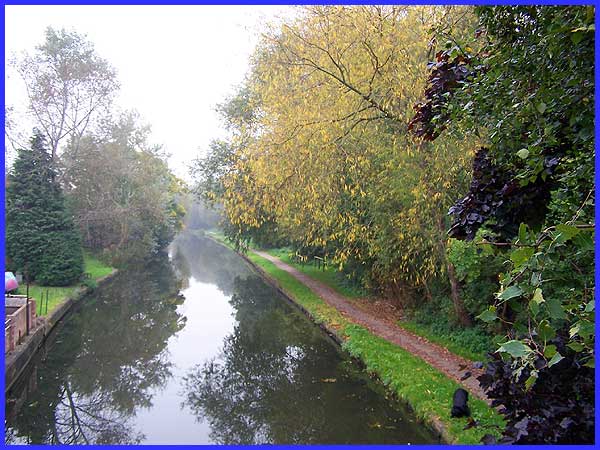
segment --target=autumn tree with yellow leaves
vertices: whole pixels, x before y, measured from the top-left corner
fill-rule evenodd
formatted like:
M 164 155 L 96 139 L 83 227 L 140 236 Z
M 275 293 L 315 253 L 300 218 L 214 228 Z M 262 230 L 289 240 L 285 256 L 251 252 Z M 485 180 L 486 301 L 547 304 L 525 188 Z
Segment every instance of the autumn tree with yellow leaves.
M 457 133 L 427 143 L 408 132 L 408 125 L 427 82 L 427 61 L 431 59 L 435 37 L 433 29 L 441 30 L 447 24 L 457 28 L 473 19 L 469 9 L 448 7 L 366 6 L 317 6 L 304 8 L 296 18 L 266 32 L 256 50 L 250 74 L 242 90 L 220 108 L 230 129 L 228 165 L 219 180 L 221 189 L 203 189 L 204 195 L 223 203 L 230 235 L 238 240 L 267 235 L 279 242 L 283 239 L 305 253 L 326 257 L 367 287 L 404 302 L 430 295 L 432 282 L 443 285 L 452 298 L 457 320 L 464 324 L 471 322 L 460 297 L 459 286 L 447 256 L 446 214 L 453 201 L 466 189 L 471 160 L 478 143 Z M 202 180 L 214 172 L 199 160 L 195 173 Z

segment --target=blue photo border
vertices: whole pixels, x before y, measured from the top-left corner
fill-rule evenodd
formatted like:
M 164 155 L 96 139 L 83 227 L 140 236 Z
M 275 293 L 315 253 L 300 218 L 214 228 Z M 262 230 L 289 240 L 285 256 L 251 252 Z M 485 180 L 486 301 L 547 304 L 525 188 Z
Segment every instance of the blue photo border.
M 171 3 L 163 1 L 120 1 L 116 0 L 94 1 L 61 0 L 53 1 L 19 1 L 3 0 L 2 17 L 2 55 L 5 60 L 4 30 L 5 26 L 5 6 L 10 5 L 164 5 L 174 6 L 181 5 L 293 5 L 297 3 L 281 1 L 277 2 L 269 1 L 242 2 L 238 1 L 222 2 L 175 1 Z M 570 1 L 560 0 L 551 1 L 545 0 L 535 2 L 519 0 L 515 1 L 467 1 L 463 0 L 445 1 L 416 1 L 412 0 L 399 2 L 373 1 L 324 1 L 306 0 L 298 4 L 308 5 L 313 4 L 345 4 L 349 5 L 368 4 L 385 4 L 389 3 L 439 5 L 447 4 L 460 5 L 597 5 L 597 2 L 575 0 Z M 353 446 L 337 445 L 316 445 L 312 446 L 298 445 L 275 445 L 270 447 L 283 448 L 301 447 L 324 448 L 335 450 L 350 447 L 354 448 L 383 449 L 398 447 L 394 445 L 357 445 Z M 595 44 L 595 99 L 599 97 L 600 89 L 598 85 L 599 77 L 599 70 L 598 66 L 600 45 L 597 38 Z M 2 259 L 0 264 L 4 270 L 5 264 L 5 220 L 3 215 L 1 225 Z M 145 448 L 194 448 L 200 445 L 144 445 Z M 598 264 L 598 251 L 600 246 L 597 240 L 595 246 L 595 276 L 597 281 L 600 274 L 600 268 Z M 599 375 L 596 371 L 595 378 L 595 402 L 599 404 L 600 396 L 598 388 Z M 598 421 L 598 412 L 596 411 L 595 443 L 600 443 L 600 429 L 597 425 Z M 600 165 L 596 151 L 595 166 L 595 183 L 598 183 Z M 111 445 L 91 445 L 85 447 L 96 448 L 118 448 L 123 446 Z M 560 446 L 564 448 L 574 447 L 579 449 L 596 448 L 592 445 L 580 445 L 578 446 Z M 5 201 L 5 189 L 0 191 L 0 199 L 4 209 Z M 5 386 L 5 370 L 2 364 L 0 379 Z M 440 445 L 421 445 L 413 447 L 424 448 L 440 448 Z M 600 105 L 595 100 L 595 114 L 598 119 L 600 111 Z M 529 448 L 548 447 L 544 445 L 525 445 L 518 448 Z M 595 24 L 597 30 L 600 23 L 596 7 Z M 595 136 L 597 136 L 600 126 L 596 119 L 595 126 Z M 3 406 L 0 413 L 3 423 L 5 418 L 5 408 Z M 598 219 L 599 207 L 596 202 L 595 218 Z M 206 448 L 221 447 L 216 445 L 202 445 Z M 2 90 L 5 94 L 4 76 L 2 77 Z M 595 290 L 596 298 L 600 288 L 596 285 Z M 44 448 L 46 446 L 33 445 L 29 447 Z M 598 142 L 595 138 L 595 152 L 598 148 Z M 228 446 L 234 448 L 244 448 L 247 446 Z M 4 335 L 2 335 L 2 348 L 4 348 Z M 1 157 L 4 166 L 5 152 Z M 596 356 L 599 346 L 596 340 Z M 466 445 L 462 448 L 478 447 Z M 1 113 L 4 120 L 5 109 Z M 596 330 L 598 327 L 598 321 L 596 317 Z M 3 309 L 2 318 L 5 313 Z M 5 445 L 3 440 L 3 446 L 10 447 Z

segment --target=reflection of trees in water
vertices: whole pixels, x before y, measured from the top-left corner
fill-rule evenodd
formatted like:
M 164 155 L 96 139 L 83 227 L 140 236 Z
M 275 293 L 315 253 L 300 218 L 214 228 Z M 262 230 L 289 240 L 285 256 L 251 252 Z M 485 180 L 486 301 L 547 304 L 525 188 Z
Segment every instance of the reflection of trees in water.
M 207 420 L 211 428 L 210 438 L 220 444 L 300 443 L 361 443 L 426 442 L 413 434 L 399 438 L 396 426 L 403 416 L 369 388 L 365 379 L 356 376 L 356 366 L 350 362 L 341 360 L 335 347 L 313 326 L 301 318 L 284 303 L 269 286 L 256 277 L 245 279 L 236 278 L 231 302 L 236 309 L 237 324 L 235 330 L 225 341 L 221 356 L 188 372 L 184 383 L 185 403 L 200 421 Z
M 83 301 L 84 306 L 66 322 L 46 360 L 37 370 L 37 389 L 29 395 L 20 411 L 9 411 L 7 439 L 18 440 L 23 439 L 33 443 L 95 443 L 114 444 L 139 443 L 144 436 L 132 430 L 131 420 L 137 408 L 151 406 L 153 390 L 164 385 L 171 374 L 171 365 L 165 351 L 168 339 L 184 326 L 186 319 L 176 312 L 179 287 L 168 259 L 165 255 L 146 267 L 123 272 Z
M 107 405 L 113 403 L 109 393 L 99 390 L 87 395 L 80 395 L 73 391 L 68 381 L 63 385 L 59 403 L 55 406 L 49 444 L 135 444 L 140 442 L 144 435 L 135 432 L 128 423 L 129 418 L 127 414 L 114 409 L 106 409 Z
M 190 284 L 191 273 L 191 269 L 188 261 L 186 257 L 178 246 L 171 244 L 171 258 L 172 266 L 177 278 L 180 280 L 181 285 L 181 289 L 187 289 Z
M 200 282 L 215 284 L 226 295 L 231 295 L 234 279 L 238 276 L 244 276 L 251 273 L 245 262 L 236 254 L 210 239 L 190 231 L 179 234 L 171 245 L 172 257 L 177 272 L 188 273 Z

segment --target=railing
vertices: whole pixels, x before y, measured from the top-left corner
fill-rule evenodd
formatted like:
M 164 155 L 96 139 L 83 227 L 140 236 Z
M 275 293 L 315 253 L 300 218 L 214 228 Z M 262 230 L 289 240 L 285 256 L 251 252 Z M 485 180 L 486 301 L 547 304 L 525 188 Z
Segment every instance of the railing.
M 45 297 L 46 299 L 44 304 L 44 292 L 41 292 L 40 296 L 39 309 L 38 316 L 42 316 L 42 311 L 45 305 L 44 315 L 45 314 L 47 314 L 48 310 L 49 294 L 49 290 L 47 289 L 45 293 Z
M 322 271 L 325 271 L 328 264 L 327 257 L 311 256 L 303 255 L 297 252 L 289 253 L 288 256 L 292 262 L 298 263 L 302 266 L 308 264 L 312 264 Z

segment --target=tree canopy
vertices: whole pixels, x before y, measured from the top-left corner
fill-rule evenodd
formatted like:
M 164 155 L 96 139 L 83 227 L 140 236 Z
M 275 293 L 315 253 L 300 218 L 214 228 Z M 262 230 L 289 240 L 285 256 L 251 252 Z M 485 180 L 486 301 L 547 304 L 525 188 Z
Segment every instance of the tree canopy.
M 91 123 L 107 111 L 119 86 L 114 68 L 105 60 L 97 55 L 93 45 L 85 36 L 74 31 L 58 30 L 48 27 L 45 34 L 45 42 L 37 47 L 33 54 L 25 54 L 20 58 L 15 59 L 11 62 L 25 83 L 29 102 L 28 108 L 37 126 L 46 137 L 53 160 L 57 156 L 61 142 L 68 140 L 75 146 Z
M 70 146 L 65 150 L 64 159 L 71 168 L 65 179 L 69 200 L 76 214 L 74 219 L 80 228 L 85 246 L 96 251 L 103 251 L 117 264 L 132 259 L 141 259 L 166 247 L 172 239 L 176 231 L 182 227 L 183 209 L 174 198 L 183 188 L 180 182 L 170 171 L 161 149 L 148 143 L 149 127 L 139 125 L 137 115 L 133 113 L 124 113 L 119 119 L 106 121 L 100 133 L 85 135 L 76 148 Z

